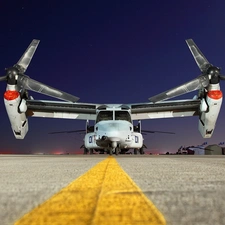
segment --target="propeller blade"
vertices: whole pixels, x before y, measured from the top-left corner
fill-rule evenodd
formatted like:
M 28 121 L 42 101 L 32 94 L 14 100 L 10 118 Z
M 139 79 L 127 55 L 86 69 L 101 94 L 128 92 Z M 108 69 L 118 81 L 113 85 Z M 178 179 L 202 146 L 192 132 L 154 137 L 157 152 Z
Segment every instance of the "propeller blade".
M 223 80 L 225 80 L 225 76 L 224 75 L 220 75 L 220 79 Z
M 72 133 L 83 132 L 86 130 L 75 130 L 71 131 L 66 131 L 52 132 L 47 133 L 49 134 L 54 134 L 67 133 Z
M 0 81 L 1 81 L 7 80 L 7 75 L 0 77 Z
M 153 103 L 176 97 L 193 91 L 200 89 L 203 87 L 207 87 L 209 83 L 209 79 L 208 76 L 206 76 L 202 75 L 184 84 L 169 90 L 161 93 L 150 98 L 149 97 L 149 101 L 153 102 Z
M 80 99 L 77 97 L 72 95 L 44 84 L 32 79 L 25 75 L 21 76 L 18 76 L 18 78 L 17 82 L 22 89 L 25 89 L 40 93 L 49 96 L 63 100 L 71 102 L 76 102 Z
M 158 131 L 152 131 L 146 130 L 142 130 L 143 132 L 148 133 L 161 133 L 172 134 L 176 134 L 174 132 L 170 132 Z
M 34 39 L 28 47 L 20 59 L 15 66 L 15 67 L 19 67 L 16 65 L 19 65 L 20 70 L 23 70 L 21 71 L 20 72 L 24 73 L 28 67 L 33 56 L 37 48 L 40 41 L 41 40 L 38 40 Z
M 210 65 L 211 66 L 212 66 L 200 50 L 197 46 L 192 39 L 188 39 L 187 41 L 186 39 L 186 42 L 196 62 L 199 68 L 202 72 L 206 72 L 206 71 Z

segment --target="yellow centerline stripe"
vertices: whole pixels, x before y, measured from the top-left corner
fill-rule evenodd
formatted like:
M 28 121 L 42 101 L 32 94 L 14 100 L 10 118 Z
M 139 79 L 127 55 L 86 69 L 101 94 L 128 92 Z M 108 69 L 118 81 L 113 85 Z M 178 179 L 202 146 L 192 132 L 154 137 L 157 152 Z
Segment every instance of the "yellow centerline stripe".
M 165 220 L 163 216 L 149 199 L 143 194 L 141 190 L 124 171 L 113 157 L 108 157 L 108 158 L 99 163 L 59 192 L 24 216 L 14 224 L 17 225 L 104 225 L 114 225 L 118 224 L 123 225 L 154 225 L 162 225 L 166 224 Z

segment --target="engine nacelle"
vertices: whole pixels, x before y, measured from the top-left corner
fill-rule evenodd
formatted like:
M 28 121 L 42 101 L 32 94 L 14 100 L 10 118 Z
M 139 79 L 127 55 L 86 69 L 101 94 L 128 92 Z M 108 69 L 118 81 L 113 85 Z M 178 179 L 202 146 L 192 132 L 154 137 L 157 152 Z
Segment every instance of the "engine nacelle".
M 208 107 L 207 111 L 203 110 L 202 110 L 200 115 L 199 118 L 199 123 L 198 128 L 203 138 L 209 138 L 212 136 L 220 110 L 222 102 L 222 92 L 219 90 L 209 90 L 206 97 L 206 102 L 202 101 L 201 105 L 206 103 L 208 106 Z M 200 106 L 200 110 L 202 108 L 206 108 L 204 106 Z
M 12 90 L 9 89 L 5 92 L 4 97 L 4 101 L 6 109 L 11 125 L 12 129 L 16 139 L 24 139 L 28 131 L 28 120 L 25 113 L 26 109 L 26 101 L 24 100 L 21 101 L 21 98 L 19 92 L 12 88 L 10 89 Z M 10 86 L 12 85 L 7 85 Z

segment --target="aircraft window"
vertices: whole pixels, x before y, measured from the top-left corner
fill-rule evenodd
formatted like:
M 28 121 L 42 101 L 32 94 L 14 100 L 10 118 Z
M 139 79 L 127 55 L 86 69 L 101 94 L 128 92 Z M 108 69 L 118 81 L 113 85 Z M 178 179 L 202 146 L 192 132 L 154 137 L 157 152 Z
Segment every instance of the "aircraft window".
M 129 113 L 127 112 L 129 111 L 115 111 L 115 120 L 125 120 L 131 123 L 131 117 Z
M 113 111 L 100 111 L 98 114 L 96 121 L 96 123 L 100 121 L 109 120 L 113 120 Z

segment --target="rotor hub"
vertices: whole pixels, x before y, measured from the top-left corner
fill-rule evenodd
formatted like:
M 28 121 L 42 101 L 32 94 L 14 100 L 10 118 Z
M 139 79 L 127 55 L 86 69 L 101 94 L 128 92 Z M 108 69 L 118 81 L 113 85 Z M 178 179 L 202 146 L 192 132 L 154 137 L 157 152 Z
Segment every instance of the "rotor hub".
M 16 83 L 16 76 L 17 76 L 19 72 L 17 68 L 13 67 L 6 69 L 8 71 L 6 72 L 7 78 L 7 83 L 11 85 L 15 85 Z
M 210 75 L 211 75 L 210 83 L 212 84 L 216 84 L 220 82 L 220 69 L 218 67 L 212 66 L 213 67 L 209 67 L 207 71 L 207 74 Z
M 213 67 L 209 67 L 207 71 L 207 74 L 212 75 L 219 75 L 220 73 L 220 69 L 218 67 L 212 66 Z

